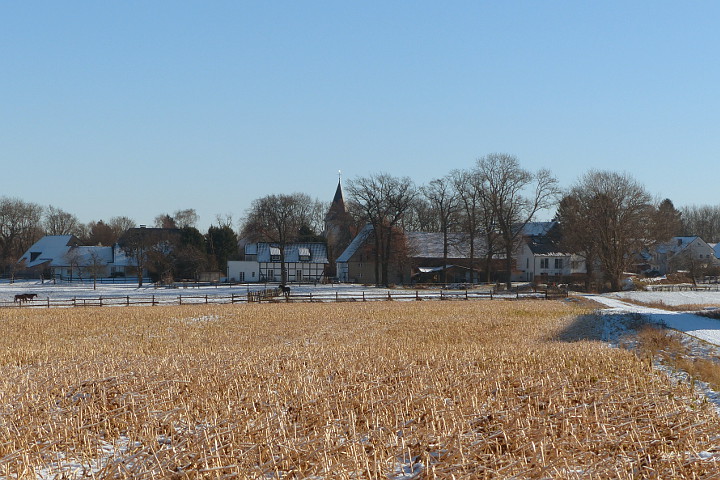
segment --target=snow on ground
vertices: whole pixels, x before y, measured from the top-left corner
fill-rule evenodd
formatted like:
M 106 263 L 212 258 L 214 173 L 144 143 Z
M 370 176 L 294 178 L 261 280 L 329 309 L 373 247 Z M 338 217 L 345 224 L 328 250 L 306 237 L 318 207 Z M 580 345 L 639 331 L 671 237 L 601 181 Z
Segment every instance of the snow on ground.
M 278 284 L 255 283 L 231 285 L 223 284 L 215 286 L 206 284 L 199 286 L 192 284 L 169 287 L 157 287 L 150 283 L 138 288 L 137 283 L 99 283 L 94 290 L 92 283 L 54 283 L 50 281 L 18 281 L 11 283 L 5 281 L 0 283 L 0 305 L 12 305 L 16 294 L 36 293 L 37 297 L 33 303 L 41 304 L 43 300 L 49 299 L 54 301 L 78 299 L 119 298 L 154 298 L 159 303 L 168 303 L 177 302 L 179 296 L 183 296 L 183 303 L 203 303 L 206 295 L 210 298 L 223 297 L 227 300 L 231 295 L 242 296 L 254 291 L 277 288 Z M 392 289 L 355 284 L 290 284 L 291 296 L 321 298 L 330 299 L 336 297 L 362 297 L 364 293 L 377 299 L 391 291 L 395 299 L 404 295 L 408 300 L 415 295 L 415 290 Z M 464 290 L 437 289 L 419 289 L 420 297 L 437 298 L 442 292 L 446 295 L 464 296 Z M 469 291 L 478 294 L 486 293 L 492 289 L 491 285 L 478 287 Z M 504 295 L 514 298 L 515 294 L 511 292 Z M 537 294 L 542 297 L 542 292 Z
M 682 334 L 681 342 L 688 348 L 692 356 L 698 358 L 716 358 L 720 356 L 720 320 L 711 319 L 689 312 L 679 312 L 627 303 L 624 299 L 654 304 L 661 303 L 668 305 L 720 305 L 720 293 L 716 292 L 624 292 L 604 295 L 595 295 L 587 297 L 605 306 L 600 312 L 605 320 L 603 330 L 603 340 L 613 345 L 617 345 L 621 338 L 631 330 L 634 316 L 638 315 L 650 321 L 673 329 Z M 720 414 L 720 392 L 715 391 L 705 382 L 690 378 L 686 372 L 676 371 L 665 365 L 656 363 L 655 367 L 677 381 L 693 382 L 697 391 L 715 406 L 716 411 Z
M 661 324 L 712 344 L 720 346 L 720 320 L 711 319 L 687 312 L 679 312 L 644 306 L 624 302 L 621 298 L 629 298 L 636 301 L 655 303 L 660 301 L 667 305 L 699 304 L 703 305 L 714 304 L 720 305 L 720 292 L 628 292 L 620 294 L 614 294 L 588 297 L 606 306 L 608 313 L 625 314 L 639 314 L 648 318 L 651 322 Z M 697 293 L 698 295 L 687 296 L 691 293 Z
M 720 306 L 720 291 L 679 291 L 675 292 L 653 291 L 630 291 L 628 292 L 619 292 L 608 294 L 611 298 L 625 299 L 650 303 L 664 304 L 669 306 L 690 305 L 715 305 Z

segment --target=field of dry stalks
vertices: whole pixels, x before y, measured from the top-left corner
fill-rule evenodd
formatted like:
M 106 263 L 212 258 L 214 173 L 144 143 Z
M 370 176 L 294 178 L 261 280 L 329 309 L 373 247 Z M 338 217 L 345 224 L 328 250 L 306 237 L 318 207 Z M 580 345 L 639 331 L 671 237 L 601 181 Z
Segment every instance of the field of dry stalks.
M 0 478 L 284 478 L 369 479 L 454 478 L 709 478 L 720 469 L 720 422 L 708 405 L 698 400 L 686 386 L 673 384 L 635 355 L 582 337 L 594 329 L 594 316 L 579 306 L 561 301 L 387 302 L 330 304 L 290 304 L 18 310 L 3 311 L 0 341 Z

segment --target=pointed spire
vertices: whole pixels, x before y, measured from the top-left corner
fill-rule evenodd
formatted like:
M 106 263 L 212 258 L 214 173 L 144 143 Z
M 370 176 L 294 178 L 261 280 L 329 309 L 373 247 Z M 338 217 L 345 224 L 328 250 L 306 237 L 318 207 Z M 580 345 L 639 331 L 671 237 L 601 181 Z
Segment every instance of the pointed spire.
M 334 206 L 335 205 L 338 204 L 344 207 L 344 198 L 342 190 L 341 181 L 341 179 L 339 179 L 335 195 L 332 202 Z

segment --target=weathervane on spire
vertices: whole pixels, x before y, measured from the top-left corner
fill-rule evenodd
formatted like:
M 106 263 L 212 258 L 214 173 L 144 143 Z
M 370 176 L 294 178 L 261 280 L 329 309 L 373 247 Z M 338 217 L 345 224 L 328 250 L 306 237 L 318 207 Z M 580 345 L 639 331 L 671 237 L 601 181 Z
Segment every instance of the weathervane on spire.
M 338 170 L 338 173 L 339 181 L 341 181 L 341 177 L 342 173 L 341 170 Z

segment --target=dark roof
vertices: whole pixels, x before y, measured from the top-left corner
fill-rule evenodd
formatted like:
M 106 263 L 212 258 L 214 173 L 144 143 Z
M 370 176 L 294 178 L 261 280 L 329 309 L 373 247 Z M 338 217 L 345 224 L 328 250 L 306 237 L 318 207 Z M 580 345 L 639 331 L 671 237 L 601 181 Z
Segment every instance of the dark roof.
M 528 235 L 526 238 L 527 244 L 533 254 L 536 255 L 555 256 L 560 255 L 565 256 L 571 253 L 562 247 L 560 234 L 557 222 L 536 222 L 536 225 L 541 227 L 530 230 L 534 232 L 543 232 Z M 541 228 L 544 224 L 548 228 Z
M 341 182 L 339 179 L 337 187 L 332 203 L 335 204 L 342 205 L 344 209 L 344 198 L 342 190 Z
M 321 243 L 314 243 L 309 242 L 305 243 L 296 243 L 285 245 L 285 262 L 290 263 L 301 262 L 300 257 L 303 254 L 310 254 L 309 263 L 321 263 L 325 264 L 329 263 L 327 256 L 327 249 L 325 244 Z M 276 244 L 264 242 L 257 243 L 257 262 L 272 262 L 271 255 L 280 255 L 279 249 Z

